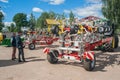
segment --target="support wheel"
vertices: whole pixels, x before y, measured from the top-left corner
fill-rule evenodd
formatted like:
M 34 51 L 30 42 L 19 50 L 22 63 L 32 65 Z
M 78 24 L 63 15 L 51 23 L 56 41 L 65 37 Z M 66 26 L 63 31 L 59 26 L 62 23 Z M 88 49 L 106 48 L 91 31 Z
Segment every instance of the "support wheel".
M 94 56 L 94 60 L 91 61 L 90 59 L 85 59 L 83 63 L 84 64 L 84 68 L 88 71 L 92 71 L 95 67 L 96 59 L 95 58 L 95 54 Z
M 55 50 L 51 51 L 51 52 L 47 54 L 47 58 L 48 62 L 51 62 L 49 63 L 54 64 L 58 62 L 58 59 L 57 58 L 59 54 L 57 50 Z
M 30 43 L 28 47 L 29 47 L 30 50 L 34 50 L 35 48 L 35 44 L 34 43 Z

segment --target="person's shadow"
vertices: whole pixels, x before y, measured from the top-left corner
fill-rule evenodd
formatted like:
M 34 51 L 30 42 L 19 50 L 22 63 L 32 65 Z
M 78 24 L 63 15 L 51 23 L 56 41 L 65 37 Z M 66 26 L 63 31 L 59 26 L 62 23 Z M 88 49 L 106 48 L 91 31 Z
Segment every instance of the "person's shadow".
M 18 63 L 20 62 L 16 61 L 8 60 L 0 60 L 0 67 L 12 66 L 13 65 L 23 64 L 23 62 Z
M 38 57 L 28 57 L 27 59 L 26 57 L 26 62 L 18 62 L 18 60 L 12 61 L 14 60 L 0 60 L 0 67 L 5 67 L 10 66 L 23 64 L 29 62 L 41 61 L 45 61 L 47 59 L 41 59 Z M 29 59 L 30 59 L 30 60 L 29 61 Z

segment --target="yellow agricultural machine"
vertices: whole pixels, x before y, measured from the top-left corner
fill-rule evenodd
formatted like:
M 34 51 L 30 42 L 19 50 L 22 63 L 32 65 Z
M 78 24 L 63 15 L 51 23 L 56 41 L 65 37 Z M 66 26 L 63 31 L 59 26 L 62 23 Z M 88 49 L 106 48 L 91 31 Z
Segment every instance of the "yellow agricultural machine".
M 48 32 L 53 34 L 60 35 L 58 34 L 63 33 L 63 30 L 64 26 L 62 20 L 49 19 L 46 19 L 46 21 L 48 28 Z
M 2 42 L 3 38 L 3 34 L 1 32 L 0 34 L 0 44 Z

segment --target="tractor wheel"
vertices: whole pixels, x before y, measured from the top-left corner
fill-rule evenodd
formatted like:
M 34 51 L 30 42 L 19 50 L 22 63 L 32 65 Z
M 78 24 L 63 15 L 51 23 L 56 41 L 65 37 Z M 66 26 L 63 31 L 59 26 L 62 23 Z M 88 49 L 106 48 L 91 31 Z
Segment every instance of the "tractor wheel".
M 59 31 L 59 27 L 57 26 L 52 26 L 51 31 L 52 33 L 58 35 L 60 33 L 58 33 Z
M 119 40 L 118 36 L 114 36 L 113 39 L 112 44 L 113 48 L 118 48 Z
M 102 27 L 98 27 L 97 29 L 98 33 L 103 34 L 105 32 L 105 28 L 101 26 Z
M 94 60 L 91 61 L 90 59 L 85 59 L 83 63 L 84 64 L 84 68 L 88 71 L 92 71 L 95 67 L 96 59 L 95 58 L 95 54 L 94 56 Z
M 29 47 L 30 50 L 34 50 L 35 48 L 35 44 L 34 43 L 30 43 L 28 47 Z
M 47 54 L 47 58 L 48 62 L 51 62 L 49 63 L 54 64 L 58 62 L 58 59 L 55 57 L 58 57 L 59 54 L 57 50 L 55 50 L 51 51 L 51 52 Z
M 55 28 L 55 32 L 58 33 L 59 31 L 59 27 L 57 25 Z

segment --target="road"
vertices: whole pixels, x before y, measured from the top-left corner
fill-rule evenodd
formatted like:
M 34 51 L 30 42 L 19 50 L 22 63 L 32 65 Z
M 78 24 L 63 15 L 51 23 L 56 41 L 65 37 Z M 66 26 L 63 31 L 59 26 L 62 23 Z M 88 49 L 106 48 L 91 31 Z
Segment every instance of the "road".
M 27 61 L 27 62 L 18 63 L 18 61 L 13 61 L 11 60 L 11 56 L 12 48 L 10 47 L 6 47 L 0 46 L 0 80 L 120 80 L 120 47 L 113 52 L 107 52 L 95 51 L 97 59 L 96 66 L 96 68 L 92 71 L 86 71 L 81 63 L 79 63 L 72 61 L 65 61 L 61 60 L 56 64 L 50 64 L 46 59 L 46 53 L 45 55 L 42 51 L 44 47 L 43 46 L 41 47 L 36 48 L 36 50 L 30 50 L 26 48 L 24 51 L 25 51 L 25 57 Z

